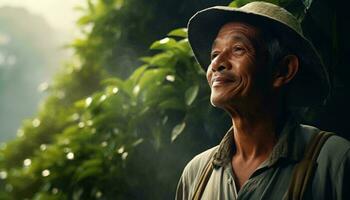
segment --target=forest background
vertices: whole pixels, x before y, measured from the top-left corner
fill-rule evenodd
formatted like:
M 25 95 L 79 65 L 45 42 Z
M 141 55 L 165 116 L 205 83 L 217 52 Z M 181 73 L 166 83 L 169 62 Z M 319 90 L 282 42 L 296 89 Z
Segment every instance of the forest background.
M 75 53 L 55 73 L 54 78 L 47 84 L 40 87 L 46 95 L 34 116 L 23 121 L 17 132 L 17 137 L 1 145 L 0 156 L 0 199 L 75 199 L 173 199 L 177 182 L 186 163 L 196 154 L 218 143 L 230 125 L 230 119 L 223 111 L 213 108 L 209 102 L 209 92 L 204 73 L 196 63 L 188 44 L 186 26 L 188 19 L 198 10 L 215 5 L 227 5 L 238 7 L 252 1 L 248 0 L 225 1 L 145 0 L 87 0 L 85 7 L 78 8 L 82 14 L 77 22 L 82 34 L 65 46 Z M 349 91 L 349 35 L 347 10 L 340 1 L 312 0 L 268 0 L 282 6 L 294 14 L 302 23 L 305 35 L 313 41 L 330 72 L 334 90 L 327 105 L 303 108 L 301 114 L 303 122 L 327 130 L 333 131 L 349 139 L 348 113 Z M 7 65 L 19 64 L 20 71 L 13 72 L 11 77 L 3 78 L 5 67 L 1 67 L 0 92 L 4 91 L 4 85 L 15 82 L 19 75 L 33 73 L 25 68 L 33 63 L 14 62 L 7 58 Z M 0 32 L 7 32 L 6 28 L 11 21 L 1 11 L 0 16 Z M 6 115 L 11 113 L 2 109 L 1 125 L 12 122 L 6 120 Z M 0 39 L 0 50 L 9 52 L 12 50 Z M 45 46 L 42 35 L 32 44 Z M 15 46 L 22 47 L 23 42 L 17 40 Z M 45 50 L 35 56 L 45 56 Z M 13 35 L 24 30 L 14 30 Z M 2 99 L 9 96 L 2 92 Z

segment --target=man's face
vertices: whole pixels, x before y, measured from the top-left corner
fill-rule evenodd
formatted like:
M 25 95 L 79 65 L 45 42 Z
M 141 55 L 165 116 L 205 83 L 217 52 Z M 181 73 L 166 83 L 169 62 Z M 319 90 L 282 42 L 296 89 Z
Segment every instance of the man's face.
M 212 45 L 211 58 L 211 63 L 208 68 L 207 73 L 207 79 L 211 89 L 211 103 L 215 106 L 224 108 L 228 105 L 249 104 L 259 101 L 262 97 L 266 96 L 266 89 L 269 82 L 268 76 L 268 72 L 266 64 L 266 53 L 265 46 L 262 41 L 260 35 L 260 31 L 256 28 L 248 24 L 237 22 L 231 22 L 222 26 L 217 36 Z

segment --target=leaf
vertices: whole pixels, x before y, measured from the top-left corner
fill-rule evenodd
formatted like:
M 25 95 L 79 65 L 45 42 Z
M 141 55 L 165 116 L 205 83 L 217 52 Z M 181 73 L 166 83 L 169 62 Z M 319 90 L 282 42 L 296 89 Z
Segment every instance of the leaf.
M 158 83 L 151 84 L 147 84 L 149 85 L 141 91 L 142 94 L 141 99 L 145 104 L 144 106 L 148 105 L 148 106 L 156 105 L 161 101 L 169 99 L 171 97 L 176 95 L 175 92 L 176 92 L 174 87 L 170 86 L 171 85 L 162 84 L 162 81 L 158 81 Z
M 77 182 L 85 178 L 93 176 L 96 176 L 102 173 L 102 161 L 99 159 L 90 159 L 92 160 L 88 160 L 82 163 L 78 168 L 75 175 L 75 179 Z
M 170 49 L 174 47 L 175 44 L 176 46 L 176 41 L 174 39 L 166 37 L 166 38 L 160 40 L 153 43 L 150 47 L 150 49 L 165 50 Z
M 111 85 L 119 87 L 123 87 L 124 82 L 122 82 L 124 81 L 116 77 L 112 77 L 114 78 L 108 78 L 101 81 L 101 85 L 107 86 Z
M 178 40 L 177 47 L 179 48 L 183 51 L 187 53 L 188 56 L 191 56 L 191 49 L 187 38 L 184 39 L 179 41 Z
M 81 169 L 85 169 L 93 167 L 100 167 L 102 164 L 103 163 L 101 159 L 96 158 L 96 159 L 87 160 L 83 162 L 80 166 Z
M 185 99 L 186 105 L 189 105 L 187 106 L 191 105 L 197 96 L 199 88 L 199 85 L 195 85 L 191 87 L 186 90 L 185 95 Z
M 142 61 L 142 62 L 149 63 L 151 61 L 152 57 L 148 56 L 145 56 L 138 59 Z
M 93 177 L 95 176 L 95 177 L 102 173 L 102 169 L 99 167 L 90 167 L 92 168 L 88 168 L 83 171 L 82 171 L 75 176 L 77 177 L 75 177 L 77 182 L 85 178 L 89 177 Z
M 230 7 L 237 8 L 238 7 L 236 1 L 232 1 L 228 6 Z
M 167 35 L 170 36 L 184 37 L 185 39 L 187 36 L 187 29 L 185 28 L 177 28 L 179 29 L 175 29 L 168 33 Z
M 151 69 L 153 70 L 148 70 L 144 72 L 142 76 L 140 78 L 138 84 L 140 88 L 140 90 L 143 90 L 148 87 L 155 84 L 160 83 L 164 80 L 165 80 L 166 75 L 170 73 L 170 70 L 168 69 Z
M 174 127 L 171 134 L 171 142 L 174 142 L 178 136 L 182 133 L 186 126 L 186 124 L 187 123 L 183 122 L 179 124 Z
M 74 102 L 74 105 L 75 107 L 80 109 L 85 108 L 86 104 L 86 100 L 84 99 Z
M 132 74 L 129 78 L 129 80 L 132 80 L 135 85 L 146 70 L 148 67 L 148 65 L 143 65 L 139 67 L 132 73 Z
M 160 103 L 159 103 L 158 107 L 161 109 L 167 110 L 166 109 L 180 110 L 184 110 L 184 105 L 180 102 L 182 102 L 184 101 L 180 101 L 178 98 L 174 97 L 169 99 L 168 99 Z
M 235 0 L 234 3 L 235 1 L 235 5 L 231 5 L 230 3 L 230 6 L 235 6 L 239 8 L 240 7 L 244 6 L 244 5 L 249 3 L 255 0 Z
M 149 64 L 153 66 L 163 67 L 172 68 L 173 68 L 175 62 L 174 61 L 174 56 L 173 54 L 169 52 L 164 52 L 166 53 L 161 53 L 154 56 L 149 60 Z
M 92 22 L 92 20 L 91 16 L 87 15 L 87 16 L 80 17 L 77 22 L 77 24 L 81 26 L 84 25 L 85 25 Z

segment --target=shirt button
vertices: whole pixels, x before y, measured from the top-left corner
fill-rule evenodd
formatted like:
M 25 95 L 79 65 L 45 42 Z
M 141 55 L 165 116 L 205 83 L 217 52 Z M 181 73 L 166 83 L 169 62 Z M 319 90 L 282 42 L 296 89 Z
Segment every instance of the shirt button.
M 232 183 L 232 178 L 229 178 L 228 180 L 228 184 L 231 185 Z

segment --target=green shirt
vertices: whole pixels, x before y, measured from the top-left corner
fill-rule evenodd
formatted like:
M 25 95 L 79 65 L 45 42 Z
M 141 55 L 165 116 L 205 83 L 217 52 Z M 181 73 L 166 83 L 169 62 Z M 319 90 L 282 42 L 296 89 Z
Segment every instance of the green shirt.
M 208 150 L 194 157 L 186 166 L 180 179 L 177 189 L 176 196 L 176 200 L 186 200 L 192 198 L 194 188 L 204 167 L 209 160 L 211 156 L 215 156 L 212 162 L 214 169 L 201 198 L 207 200 L 241 200 L 246 199 L 261 200 L 265 199 L 270 200 L 279 200 L 283 199 L 285 194 L 288 189 L 292 174 L 295 164 L 303 158 L 304 150 L 312 135 L 321 131 L 317 128 L 300 124 L 291 117 L 287 122 L 279 136 L 278 141 L 268 159 L 261 164 L 253 173 L 244 185 L 237 191 L 231 162 L 232 154 L 235 148 L 232 127 L 226 134 L 219 145 Z M 310 184 L 305 193 L 305 199 L 330 200 L 330 199 L 341 200 L 350 200 L 350 143 L 346 140 L 338 136 L 331 136 L 326 142 L 321 150 L 317 161 L 317 165 L 313 179 L 310 180 Z

